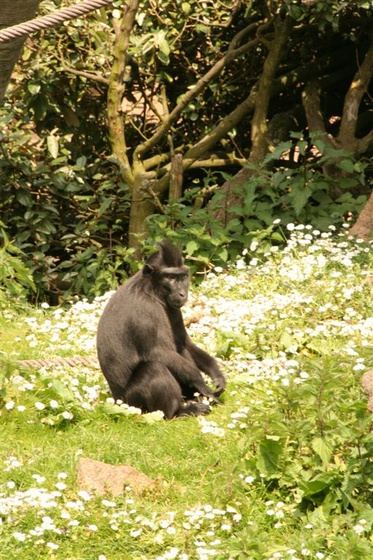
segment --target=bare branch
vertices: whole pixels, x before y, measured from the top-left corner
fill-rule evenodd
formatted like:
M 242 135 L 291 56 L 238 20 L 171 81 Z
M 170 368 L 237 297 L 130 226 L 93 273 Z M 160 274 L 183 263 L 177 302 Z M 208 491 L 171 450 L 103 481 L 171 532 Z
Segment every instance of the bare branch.
M 214 147 L 218 141 L 222 138 L 241 121 L 243 117 L 254 110 L 258 87 L 258 82 L 253 87 L 247 98 L 233 110 L 230 114 L 225 117 L 205 136 L 184 154 L 184 165 L 193 159 L 197 160 Z M 273 95 L 295 86 L 318 72 L 317 68 L 313 63 L 309 65 L 291 72 L 278 78 L 274 81 L 271 93 Z M 324 83 L 329 85 L 347 74 L 349 68 L 343 68 L 342 72 L 338 71 L 330 75 Z
M 109 85 L 107 109 L 108 111 L 108 118 L 109 136 L 113 152 L 118 161 L 122 174 L 123 180 L 129 184 L 133 184 L 134 176 L 130 166 L 127 154 L 127 149 L 124 131 L 124 121 L 122 117 L 121 104 L 124 91 L 124 84 L 123 79 L 126 66 L 126 54 L 128 50 L 130 36 L 139 4 L 139 0 L 129 0 L 123 10 L 123 15 L 120 27 L 120 31 L 116 35 L 113 54 L 113 62 Z
M 268 150 L 267 131 L 267 118 L 269 102 L 272 94 L 272 90 L 274 85 L 275 73 L 282 56 L 287 39 L 289 35 L 291 24 L 290 17 L 283 20 L 277 17 L 274 21 L 275 32 L 274 37 L 267 45 L 269 50 L 263 66 L 263 71 L 258 83 L 258 92 L 255 101 L 255 108 L 251 126 L 251 134 L 252 148 L 249 161 L 254 162 L 262 161 Z
M 358 114 L 361 101 L 366 92 L 373 74 L 373 36 L 372 34 L 371 44 L 364 58 L 363 62 L 356 73 L 345 98 L 339 135 L 339 139 L 342 146 L 350 145 L 355 143 L 355 137 Z
M 248 114 L 255 110 L 255 101 L 257 94 L 258 84 L 255 84 L 246 99 L 229 114 L 225 117 L 206 135 L 198 142 L 183 154 L 183 167 L 184 171 L 194 165 L 197 167 L 201 166 L 201 159 L 207 153 L 211 151 L 218 142 Z M 290 72 L 278 78 L 274 81 L 271 93 L 273 95 L 290 88 L 318 74 L 318 67 L 313 63 Z M 167 170 L 166 174 L 162 175 L 153 185 L 153 189 L 159 194 L 167 190 L 169 183 L 169 164 L 162 168 Z M 329 86 L 349 74 L 350 68 L 346 67 L 329 75 L 321 83 Z M 170 160 L 170 155 L 163 154 L 144 160 L 144 166 L 148 169 L 154 169 L 154 167 Z M 327 68 L 327 60 L 323 59 L 319 61 Z
M 223 69 L 235 59 L 250 50 L 260 41 L 256 38 L 235 49 L 228 49 L 226 54 L 221 59 L 217 61 L 207 73 L 198 80 L 196 84 L 183 95 L 179 102 L 164 120 L 154 135 L 150 139 L 138 146 L 134 153 L 134 161 L 139 160 L 165 136 L 174 122 L 176 122 L 180 115 L 187 105 L 201 93 L 216 76 L 220 74 Z M 232 41 L 236 42 L 236 36 Z
M 108 79 L 99 74 L 88 72 L 83 71 L 79 71 L 65 65 L 67 64 L 63 63 L 62 64 L 62 71 L 81 77 L 83 77 L 89 80 L 95 81 L 95 82 L 104 84 L 108 86 L 110 82 L 109 81 Z
M 256 87 L 254 87 L 247 98 L 240 104 L 228 115 L 221 120 L 214 129 L 213 129 L 207 134 L 197 143 L 185 153 L 184 158 L 186 160 L 191 160 L 200 158 L 205 153 L 208 151 L 233 128 L 238 124 L 247 113 L 254 109 L 256 94 Z
M 334 147 L 337 148 L 339 145 L 332 136 L 327 134 L 325 124 L 324 122 L 320 105 L 320 99 L 321 89 L 319 83 L 312 81 L 306 85 L 302 94 L 302 100 L 306 115 L 308 126 L 311 133 L 317 133 L 325 142 Z
M 169 200 L 175 201 L 181 198 L 182 193 L 183 175 L 183 167 L 182 154 L 173 154 L 171 162 L 170 177 Z
M 236 165 L 241 167 L 248 163 L 246 158 L 240 158 L 233 156 L 230 157 L 229 155 L 223 158 L 217 156 L 211 155 L 210 157 L 202 160 L 193 161 L 190 165 L 188 161 L 184 162 L 190 168 L 208 168 L 229 166 Z
M 143 163 L 145 171 L 148 171 L 152 169 L 160 167 L 163 164 L 170 162 L 171 158 L 171 153 L 161 153 L 163 154 L 158 154 L 147 159 L 143 161 Z
M 234 51 L 244 38 L 246 36 L 251 32 L 258 28 L 260 26 L 259 25 L 263 22 L 259 21 L 258 22 L 252 23 L 247 26 L 237 33 L 233 38 L 228 47 L 227 52 Z
M 367 135 L 360 139 L 356 139 L 357 147 L 357 153 L 360 154 L 364 154 L 372 145 L 373 147 L 373 130 L 371 130 Z
M 155 208 L 157 208 L 160 213 L 163 214 L 165 213 L 165 209 L 154 190 L 152 189 L 150 181 L 146 181 L 144 187 L 144 191 L 148 193 L 152 201 Z

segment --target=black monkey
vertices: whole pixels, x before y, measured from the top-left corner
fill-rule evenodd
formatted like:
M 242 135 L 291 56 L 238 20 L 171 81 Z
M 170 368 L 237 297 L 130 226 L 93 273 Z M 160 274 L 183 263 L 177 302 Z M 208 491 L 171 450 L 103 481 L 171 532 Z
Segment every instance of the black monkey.
M 97 348 L 100 365 L 115 400 L 119 399 L 132 406 L 138 407 L 144 412 L 163 411 L 167 419 L 176 416 L 205 414 L 210 411 L 209 406 L 200 402 L 188 402 L 183 405 L 183 398 L 192 399 L 195 391 L 217 403 L 217 397 L 225 390 L 225 379 L 215 359 L 192 343 L 186 331 L 182 317 L 181 308 L 187 301 L 190 278 L 189 271 L 179 251 L 166 240 L 159 245 L 159 250 L 148 258 L 142 270 L 137 273 L 111 297 L 99 321 L 97 336 Z M 210 390 L 201 375 L 201 371 L 210 376 L 216 387 L 215 393 Z

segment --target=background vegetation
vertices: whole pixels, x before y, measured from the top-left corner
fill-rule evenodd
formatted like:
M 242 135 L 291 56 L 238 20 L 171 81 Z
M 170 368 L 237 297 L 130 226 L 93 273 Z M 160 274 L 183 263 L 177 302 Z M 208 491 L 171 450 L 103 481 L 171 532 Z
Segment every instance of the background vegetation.
M 11 241 L 24 255 L 18 254 L 32 274 L 37 290 L 32 296 L 57 301 L 60 296 L 78 293 L 92 297 L 114 286 L 128 274 L 141 253 L 162 236 L 170 236 L 185 246 L 192 266 L 199 271 L 228 262 L 250 246 L 254 238 L 271 235 L 272 222 L 279 217 L 285 223 L 311 223 L 322 231 L 331 224 L 338 225 L 345 219 L 355 221 L 370 196 L 372 133 L 370 80 L 373 68 L 371 2 L 313 1 L 253 2 L 139 2 L 132 0 L 123 7 L 117 0 L 109 7 L 28 37 L 0 114 L 1 218 Z M 39 6 L 40 15 L 73 2 L 45 0 Z M 373 213 L 369 210 L 358 233 L 366 238 Z

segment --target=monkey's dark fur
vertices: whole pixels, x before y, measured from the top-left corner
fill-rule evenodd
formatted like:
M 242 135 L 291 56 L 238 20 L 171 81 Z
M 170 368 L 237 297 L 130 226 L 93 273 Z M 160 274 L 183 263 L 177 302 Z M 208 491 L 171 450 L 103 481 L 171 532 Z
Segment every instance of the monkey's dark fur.
M 175 416 L 207 414 L 210 406 L 200 402 L 190 402 L 196 392 L 217 402 L 217 397 L 225 390 L 225 379 L 215 359 L 192 343 L 187 333 L 182 319 L 181 308 L 187 301 L 189 284 L 189 268 L 185 266 L 180 252 L 166 240 L 159 245 L 159 251 L 149 257 L 142 270 L 137 273 L 113 295 L 106 306 L 99 322 L 97 337 L 97 348 L 100 365 L 115 400 L 119 399 L 146 412 L 161 410 L 167 419 Z M 202 378 L 201 371 L 208 375 L 214 382 L 216 389 L 213 393 Z M 189 401 L 183 405 L 183 397 Z

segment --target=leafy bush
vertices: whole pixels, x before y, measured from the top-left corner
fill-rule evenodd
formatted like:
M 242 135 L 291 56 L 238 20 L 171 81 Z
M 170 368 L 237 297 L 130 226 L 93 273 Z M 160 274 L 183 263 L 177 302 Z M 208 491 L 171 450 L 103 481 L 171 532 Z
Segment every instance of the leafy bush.
M 6 155 L 0 162 L 0 169 L 5 179 L 1 206 L 3 219 L 17 247 L 23 251 L 26 265 L 32 273 L 39 294 L 56 300 L 61 296 L 77 293 L 92 297 L 113 288 L 126 277 L 132 266 L 133 251 L 127 248 L 127 227 L 130 204 L 129 189 L 119 181 L 115 167 L 109 161 L 81 155 L 74 160 L 69 134 L 51 134 L 35 148 L 35 134 L 25 130 L 27 115 L 21 117 L 7 108 L 0 118 L 5 130 L 0 135 Z M 151 216 L 148 221 L 150 233 L 144 244 L 145 251 L 153 247 L 155 241 L 167 236 L 185 248 L 192 269 L 199 272 L 234 261 L 244 250 L 251 259 L 250 247 L 260 245 L 264 254 L 275 244 L 282 244 L 286 237 L 273 224 L 280 217 L 283 224 L 307 222 L 322 230 L 358 213 L 366 200 L 366 195 L 353 196 L 350 191 L 354 183 L 364 184 L 364 165 L 353 161 L 348 155 L 338 152 L 342 178 L 326 178 L 321 170 L 329 157 L 335 157 L 330 148 L 317 139 L 312 142 L 319 150 L 317 157 L 309 154 L 310 144 L 295 136 L 291 141 L 280 144 L 254 172 L 251 179 L 236 191 L 244 198 L 242 206 L 229 209 L 237 215 L 224 227 L 214 214 L 222 194 L 217 188 L 210 199 L 203 202 L 202 192 L 210 190 L 211 184 L 230 177 L 221 173 L 205 177 L 203 190 L 199 187 L 186 190 L 182 200 L 164 205 L 164 214 Z M 302 159 L 302 166 L 290 167 L 288 158 L 295 153 Z M 335 198 L 330 195 L 337 187 L 341 193 Z
M 24 262 L 31 272 L 40 297 L 57 296 L 63 293 L 80 293 L 92 297 L 112 287 L 127 274 L 124 265 L 132 253 L 122 248 L 125 232 L 123 225 L 129 210 L 128 194 L 125 186 L 119 183 L 113 165 L 99 159 L 89 162 L 85 156 L 81 156 L 72 163 L 72 155 L 68 135 L 59 138 L 58 145 L 48 140 L 41 141 L 36 151 L 34 134 L 24 131 L 25 124 L 10 112 L 0 118 L 4 125 L 4 133 L 0 132 L 0 138 L 6 157 L 0 160 L 0 170 L 4 179 L 1 204 L 2 218 L 16 245 L 24 254 Z M 12 129 L 6 125 L 12 122 Z
M 366 404 L 360 400 L 361 387 L 347 362 L 343 369 L 339 361 L 330 358 L 328 350 L 320 359 L 305 359 L 302 364 L 304 369 L 282 382 L 275 381 L 267 383 L 261 395 L 257 394 L 258 401 L 251 406 L 248 427 L 242 435 L 240 446 L 246 470 L 259 481 L 261 476 L 265 477 L 268 491 L 275 492 L 277 488 L 290 493 L 300 505 L 300 511 L 310 511 L 322 505 L 323 511 L 329 513 L 337 511 L 341 513 L 354 506 L 358 498 L 370 502 L 373 496 L 372 490 L 371 461 L 373 449 L 373 435 L 369 428 L 371 419 L 366 415 Z
M 7 305 L 9 297 L 16 303 L 26 296 L 27 292 L 35 290 L 35 285 L 30 272 L 23 262 L 24 256 L 21 250 L 10 241 L 6 232 L 4 224 L 0 221 L 0 238 L 2 242 L 0 249 L 0 307 Z
M 194 269 L 225 265 L 229 261 L 234 261 L 244 250 L 250 259 L 254 254 L 249 248 L 254 246 L 256 257 L 258 244 L 263 254 L 267 253 L 273 245 L 283 245 L 286 240 L 286 235 L 273 226 L 281 220 L 282 225 L 306 223 L 325 232 L 329 226 L 340 227 L 343 222 L 355 219 L 366 203 L 367 195 L 362 194 L 356 197 L 350 192 L 353 186 L 364 187 L 366 164 L 354 161 L 349 154 L 335 150 L 316 138 L 307 141 L 294 134 L 292 141 L 280 143 L 266 158 L 261 166 L 248 166 L 253 172 L 251 178 L 233 191 L 244 201 L 242 205 L 229 208 L 234 217 L 224 226 L 214 215 L 223 194 L 218 188 L 206 207 L 199 208 L 201 189 L 192 189 L 178 202 L 167 205 L 163 215 L 152 215 L 148 221 L 152 239 L 168 237 L 178 242 L 185 248 Z M 327 177 L 323 171 L 323 166 L 336 156 L 341 175 L 337 177 Z M 290 154 L 296 154 L 303 162 L 302 166 L 291 167 L 289 162 Z M 311 147 L 318 152 L 316 156 L 310 154 Z M 333 192 L 339 193 L 336 197 L 331 197 Z M 232 179 L 224 174 L 226 180 Z

